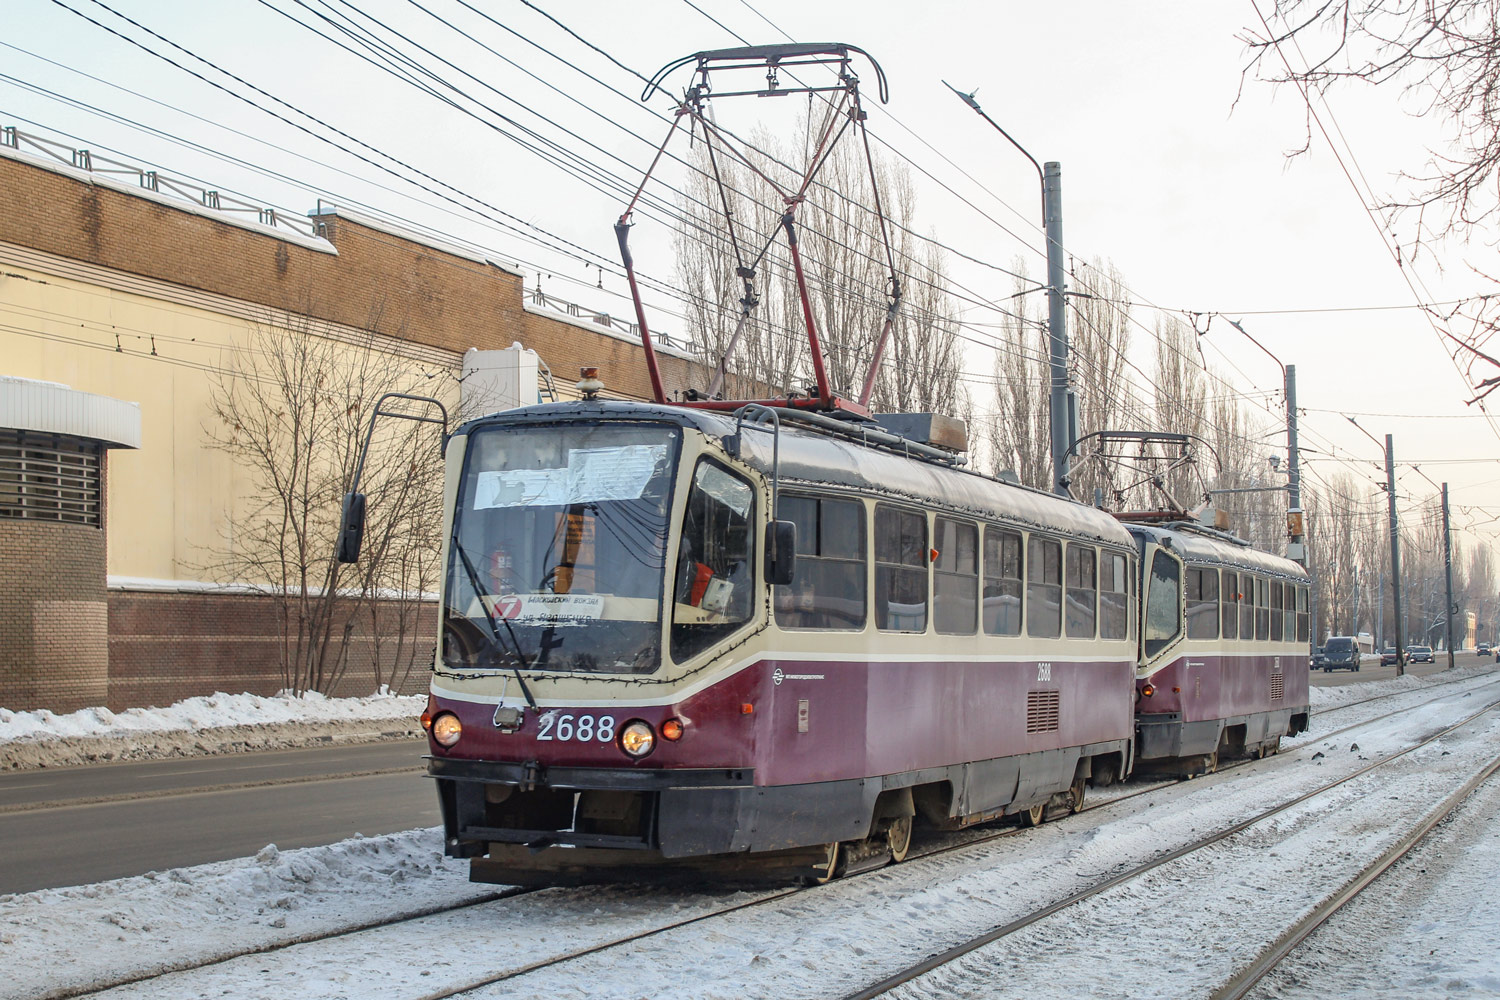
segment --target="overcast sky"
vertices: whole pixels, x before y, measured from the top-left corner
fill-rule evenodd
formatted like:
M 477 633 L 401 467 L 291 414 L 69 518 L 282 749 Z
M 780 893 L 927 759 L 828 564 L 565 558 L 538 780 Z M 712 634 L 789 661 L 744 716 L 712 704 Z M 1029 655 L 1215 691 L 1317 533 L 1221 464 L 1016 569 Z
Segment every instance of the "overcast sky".
M 1289 161 L 1284 152 L 1303 143 L 1305 110 L 1298 94 L 1240 78 L 1249 57 L 1238 36 L 1257 19 L 1251 3 L 795 3 L 784 0 L 642 0 L 632 4 L 551 0 L 467 0 L 504 28 L 451 0 L 364 0 L 360 8 L 434 52 L 416 56 L 492 108 L 635 183 L 664 132 L 664 99 L 640 105 L 641 80 L 544 18 L 544 10 L 629 69 L 646 75 L 690 52 L 751 42 L 842 41 L 868 50 L 888 75 L 891 103 L 872 112 L 870 129 L 918 169 L 920 227 L 965 254 L 1008 267 L 1019 254 L 1041 278 L 1039 187 L 1033 167 L 940 83 L 944 79 L 967 91 L 1038 160 L 1062 163 L 1064 242 L 1070 255 L 1113 261 L 1136 300 L 1135 358 L 1149 371 L 1150 331 L 1160 316 L 1198 312 L 1204 358 L 1278 423 L 1281 370 L 1224 320 L 1235 317 L 1281 362 L 1297 365 L 1307 477 L 1314 483 L 1347 469 L 1357 476 L 1356 498 L 1379 505 L 1380 450 L 1345 417 L 1351 413 L 1376 439 L 1394 433 L 1398 459 L 1453 487 L 1454 522 L 1469 540 L 1493 541 L 1500 517 L 1500 431 L 1463 405 L 1469 388 L 1415 302 L 1447 300 L 1490 290 L 1467 263 L 1492 270 L 1490 245 L 1454 246 L 1420 260 L 1413 294 L 1344 171 L 1359 171 L 1380 197 L 1395 191 L 1397 170 L 1421 170 L 1441 131 L 1404 113 L 1396 91 L 1343 91 L 1321 112 L 1353 150 L 1341 166 L 1317 134 L 1310 155 Z M 551 293 L 615 315 L 627 314 L 612 228 L 624 198 L 590 187 L 498 132 L 337 48 L 277 11 L 329 28 L 314 12 L 347 11 L 338 0 L 102 1 L 190 52 L 172 49 L 92 0 L 10 0 L 0 58 L 0 123 L 58 136 L 304 213 L 321 191 L 470 240 L 518 262 Z M 302 111 L 434 177 L 427 185 L 453 199 L 473 194 L 493 207 L 482 212 L 521 228 L 534 224 L 562 253 L 542 248 L 267 115 L 65 10 L 62 3 L 315 130 Z M 642 216 L 633 240 L 642 271 L 670 275 L 661 222 Z M 1010 294 L 1009 278 L 992 268 L 954 266 L 962 285 L 990 298 Z M 251 172 L 141 130 L 141 124 L 284 175 L 299 185 Z M 1398 494 L 1416 505 L 1437 492 L 1422 474 L 1401 468 Z M 128 121 L 111 121 L 23 87 L 16 80 L 68 96 Z M 295 107 L 296 112 L 223 77 L 196 55 Z M 750 99 L 732 107 L 742 135 L 760 111 Z M 652 326 L 681 330 L 664 299 Z M 765 108 L 765 124 L 783 128 L 782 108 Z M 867 105 L 876 105 L 873 73 L 863 72 Z M 984 373 L 992 359 L 971 356 L 965 366 Z M 426 11 L 466 30 L 465 40 Z M 606 261 L 602 280 L 586 258 Z M 1410 244 L 1410 222 L 1395 229 Z

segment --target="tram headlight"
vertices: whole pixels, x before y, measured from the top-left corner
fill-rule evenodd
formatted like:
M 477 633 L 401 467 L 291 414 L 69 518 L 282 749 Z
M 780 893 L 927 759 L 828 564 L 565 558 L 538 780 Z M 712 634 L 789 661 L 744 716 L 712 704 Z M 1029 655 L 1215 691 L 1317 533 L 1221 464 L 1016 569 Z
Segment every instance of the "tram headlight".
M 456 715 L 445 712 L 436 716 L 432 721 L 430 732 L 435 742 L 446 748 L 454 746 L 458 741 L 462 733 L 462 724 Z
M 621 749 L 630 756 L 639 758 L 649 754 L 654 747 L 656 739 L 654 732 L 649 724 L 640 720 L 635 720 L 626 724 L 621 730 L 618 738 Z

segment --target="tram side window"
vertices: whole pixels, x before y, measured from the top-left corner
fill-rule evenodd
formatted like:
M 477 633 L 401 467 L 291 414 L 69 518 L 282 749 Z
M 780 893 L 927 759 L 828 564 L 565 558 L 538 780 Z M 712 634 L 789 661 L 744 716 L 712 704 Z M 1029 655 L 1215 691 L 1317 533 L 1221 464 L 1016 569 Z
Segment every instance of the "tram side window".
M 1057 638 L 1061 635 L 1062 563 L 1060 542 L 1032 535 L 1028 543 L 1027 630 L 1031 637 Z
M 879 629 L 894 631 L 925 631 L 927 618 L 927 524 L 925 515 L 878 503 L 875 516 L 875 589 L 876 623 Z
M 1255 636 L 1258 641 L 1268 641 L 1270 633 L 1270 613 L 1268 595 L 1268 579 L 1257 577 L 1254 581 L 1255 615 Z
M 1240 612 L 1239 633 L 1241 640 L 1252 640 L 1254 636 L 1255 624 L 1254 592 L 1255 580 L 1249 574 L 1241 573 L 1239 579 L 1239 592 Z
M 679 663 L 697 654 L 743 626 L 753 615 L 752 575 L 754 492 L 750 484 L 716 463 L 704 460 L 696 466 L 682 526 L 675 584 L 671 642 L 671 654 Z
M 775 622 L 784 628 L 859 630 L 865 625 L 867 578 L 866 568 L 865 507 L 859 502 L 782 494 L 779 500 L 781 518 L 795 522 L 797 535 L 795 576 L 791 584 L 774 588 Z
M 1106 552 L 1101 554 L 1100 563 L 1099 600 L 1099 632 L 1102 639 L 1121 639 L 1127 637 L 1129 600 L 1128 593 L 1127 561 L 1124 555 Z
M 1222 637 L 1226 639 L 1233 639 L 1238 637 L 1238 581 L 1235 572 L 1225 571 L 1222 573 L 1221 610 Z
M 1180 632 L 1182 582 L 1179 564 L 1164 552 L 1159 551 L 1154 554 L 1147 586 L 1145 623 L 1143 636 L 1145 653 L 1148 658 L 1157 655 L 1175 640 Z
M 1279 642 L 1284 640 L 1284 589 L 1281 581 L 1271 581 L 1270 586 L 1270 637 L 1272 641 Z
M 1218 638 L 1219 600 L 1219 580 L 1217 570 L 1188 566 L 1185 570 L 1185 595 L 1188 638 L 1201 639 Z
M 1015 636 L 1021 634 L 1022 576 L 1021 535 L 986 526 L 984 537 L 984 556 L 983 629 L 986 634 Z
M 976 632 L 978 608 L 978 529 L 976 524 L 939 517 L 934 522 L 935 545 L 938 555 L 933 568 L 934 629 L 940 633 L 970 635 Z
M 1308 609 L 1308 589 L 1300 585 L 1296 589 L 1296 629 L 1295 642 L 1306 644 L 1309 640 L 1310 621 Z
M 1094 639 L 1096 630 L 1097 602 L 1096 552 L 1091 546 L 1069 543 L 1066 548 L 1066 634 L 1070 637 Z

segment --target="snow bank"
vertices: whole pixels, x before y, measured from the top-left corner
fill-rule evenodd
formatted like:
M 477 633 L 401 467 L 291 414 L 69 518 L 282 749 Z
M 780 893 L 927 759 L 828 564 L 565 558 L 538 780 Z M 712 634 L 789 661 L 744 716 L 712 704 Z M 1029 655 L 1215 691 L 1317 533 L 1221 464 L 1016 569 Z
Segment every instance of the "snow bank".
M 358 927 L 375 918 L 417 913 L 493 894 L 495 887 L 468 884 L 466 864 L 443 858 L 440 827 L 374 838 L 357 837 L 329 846 L 282 852 L 270 844 L 253 857 L 89 885 L 0 896 L 0 949 L 7 957 L 0 998 L 39 998 L 97 983 L 110 982 Z
M 384 691 L 364 698 L 330 698 L 314 692 L 298 695 L 286 691 L 270 697 L 220 693 L 187 699 L 164 708 L 136 708 L 116 713 L 102 706 L 61 715 L 45 710 L 21 712 L 0 708 L 0 771 L 16 769 L 294 747 L 336 740 L 359 741 L 418 734 L 418 717 L 425 705 L 425 695 L 400 696 Z

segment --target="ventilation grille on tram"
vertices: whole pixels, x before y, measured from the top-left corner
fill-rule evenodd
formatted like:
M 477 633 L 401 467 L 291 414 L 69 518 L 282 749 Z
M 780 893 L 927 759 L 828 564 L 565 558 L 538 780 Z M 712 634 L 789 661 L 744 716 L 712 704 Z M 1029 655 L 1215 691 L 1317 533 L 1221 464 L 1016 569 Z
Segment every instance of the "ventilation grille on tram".
M 1276 701 L 1282 700 L 1284 695 L 1284 675 L 1280 672 L 1276 672 L 1270 675 L 1270 696 L 1271 700 Z
M 1027 694 L 1027 719 L 1026 730 L 1028 734 L 1059 731 L 1060 698 L 1060 691 L 1032 691 Z

